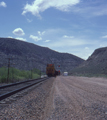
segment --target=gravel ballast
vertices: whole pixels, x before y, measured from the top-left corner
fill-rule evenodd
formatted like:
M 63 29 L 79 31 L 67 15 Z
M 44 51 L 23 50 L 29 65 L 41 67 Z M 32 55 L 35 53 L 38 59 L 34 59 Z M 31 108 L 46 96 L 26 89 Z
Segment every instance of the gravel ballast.
M 24 96 L 3 108 L 1 107 L 2 109 L 0 111 L 0 120 L 44 120 L 44 112 L 46 105 L 45 106 L 46 102 L 46 101 L 50 94 L 51 89 L 53 84 L 54 78 L 51 78 L 45 81 L 41 84 L 35 87 L 30 91 L 31 90 L 26 91 L 29 92 L 24 95 Z M 2 105 L 1 103 L 0 105 Z
M 23 97 L 21 97 L 12 103 L 11 103 L 3 108 L 1 106 L 0 113 L 0 120 L 107 120 L 107 79 L 101 78 L 90 78 L 86 77 L 66 76 L 57 76 L 59 77 L 48 78 L 50 79 L 46 81 L 42 84 L 37 87 L 32 88 L 32 90 L 29 90 L 28 93 L 24 94 Z

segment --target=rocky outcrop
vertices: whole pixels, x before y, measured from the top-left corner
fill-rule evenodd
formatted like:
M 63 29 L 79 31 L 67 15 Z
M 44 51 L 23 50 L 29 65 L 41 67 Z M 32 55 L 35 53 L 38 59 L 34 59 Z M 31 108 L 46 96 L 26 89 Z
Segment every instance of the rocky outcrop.
M 39 70 L 45 71 L 47 63 L 51 63 L 55 64 L 55 66 L 56 70 L 60 69 L 62 71 L 69 71 L 82 63 L 84 60 L 78 57 L 71 54 L 65 53 L 60 53 L 50 49 L 46 47 L 42 47 L 34 44 L 10 38 L 0 38 L 0 67 L 9 65 L 8 64 L 9 60 L 8 58 L 10 58 L 10 63 L 11 67 L 14 67 L 20 69 L 26 70 L 30 70 L 34 68 L 41 69 Z M 60 64 L 60 68 L 59 66 Z
M 103 47 L 103 48 L 96 49 L 91 56 L 78 67 L 74 70 L 71 72 L 76 73 L 83 73 L 86 74 L 84 73 L 88 74 L 86 73 L 91 74 L 107 74 L 107 47 Z

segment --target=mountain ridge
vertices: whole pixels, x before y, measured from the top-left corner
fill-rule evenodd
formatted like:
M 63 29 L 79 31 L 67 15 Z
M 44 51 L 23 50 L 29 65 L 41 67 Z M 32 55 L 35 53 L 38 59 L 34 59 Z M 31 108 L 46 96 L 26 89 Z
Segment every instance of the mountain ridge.
M 11 62 L 16 64 L 15 67 L 19 69 L 23 69 L 27 70 L 35 68 L 40 69 L 43 71 L 45 71 L 47 63 L 51 63 L 55 64 L 56 68 L 57 69 L 61 69 L 61 71 L 69 71 L 83 62 L 84 60 L 74 55 L 67 53 L 62 53 L 49 49 L 51 48 L 43 47 L 39 46 L 35 44 L 26 42 L 11 38 L 0 38 L 0 67 L 1 67 L 7 63 L 9 62 L 5 59 L 11 57 L 12 58 Z M 60 68 L 56 67 L 59 65 L 62 67 Z

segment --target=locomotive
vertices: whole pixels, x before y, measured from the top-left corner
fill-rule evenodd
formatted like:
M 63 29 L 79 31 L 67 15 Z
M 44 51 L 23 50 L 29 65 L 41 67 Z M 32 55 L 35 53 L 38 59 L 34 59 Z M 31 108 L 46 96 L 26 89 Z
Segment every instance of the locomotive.
M 55 76 L 60 75 L 60 71 L 56 71 L 54 65 L 55 64 L 47 64 L 46 71 L 47 76 L 50 77 L 57 77 Z

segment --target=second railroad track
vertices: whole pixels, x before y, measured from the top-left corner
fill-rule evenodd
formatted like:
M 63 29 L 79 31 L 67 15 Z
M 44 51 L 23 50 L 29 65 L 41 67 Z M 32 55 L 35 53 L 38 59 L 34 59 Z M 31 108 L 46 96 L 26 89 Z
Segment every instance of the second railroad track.
M 42 81 L 49 79 L 47 78 L 41 78 L 39 79 L 27 80 L 25 81 L 14 83 L 2 86 L 0 86 L 0 101 L 14 94 L 19 92 L 32 86 L 41 82 L 44 82 Z

